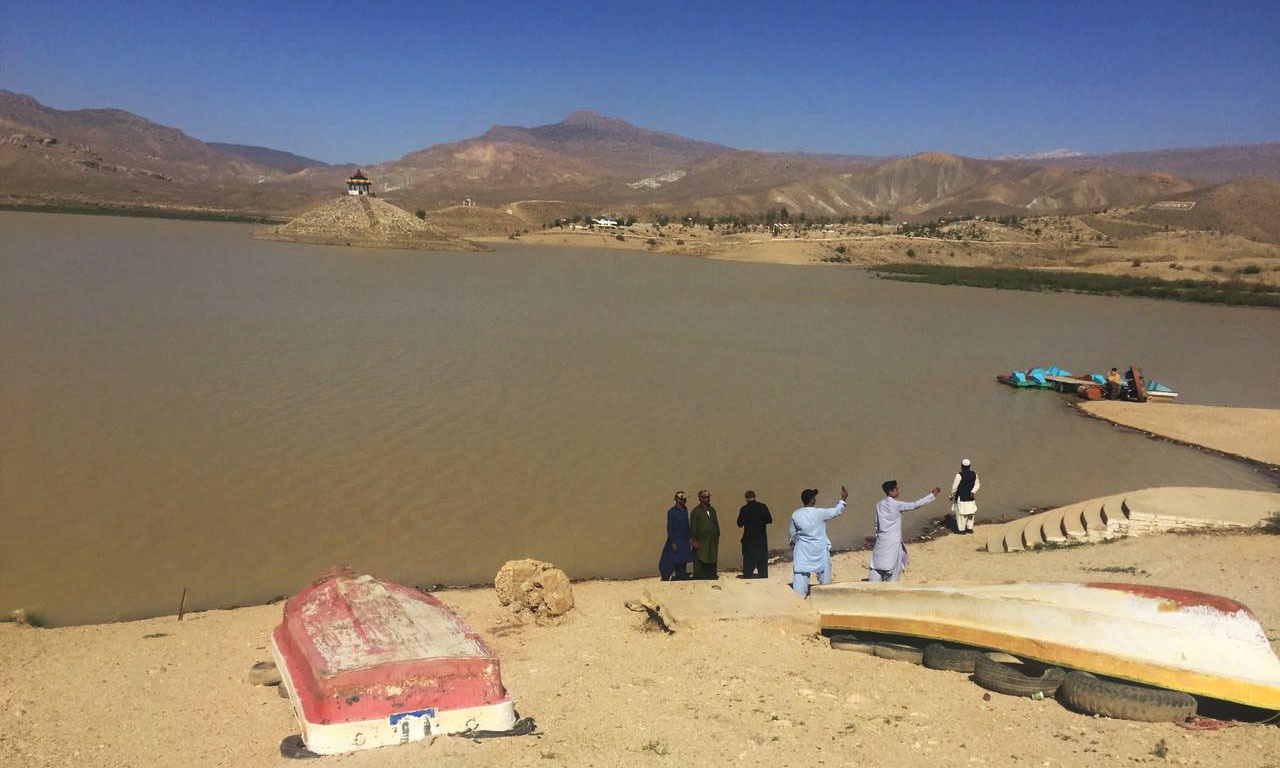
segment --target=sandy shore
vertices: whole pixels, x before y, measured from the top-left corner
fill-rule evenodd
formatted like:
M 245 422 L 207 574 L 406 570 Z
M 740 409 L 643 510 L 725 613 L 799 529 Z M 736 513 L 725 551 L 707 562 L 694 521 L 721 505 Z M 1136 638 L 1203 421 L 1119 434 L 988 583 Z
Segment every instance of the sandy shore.
M 1261 462 L 1274 468 L 1280 466 L 1280 410 L 1249 408 L 1232 408 L 1178 404 L 1135 403 L 1118 401 L 1080 402 L 1077 407 L 1088 414 L 1129 427 L 1178 441 Z
M 1214 732 L 1192 732 L 1172 724 L 1146 724 L 1084 717 L 1051 702 L 985 694 L 965 676 L 838 650 L 793 621 L 763 618 L 728 621 L 700 620 L 670 636 L 641 630 L 641 617 L 623 605 L 647 589 L 660 600 L 664 589 L 786 591 L 788 574 L 784 564 L 766 580 L 667 585 L 653 580 L 575 584 L 576 607 L 565 625 L 545 627 L 516 623 L 488 589 L 439 593 L 480 632 L 502 660 L 504 680 L 523 715 L 535 717 L 542 735 L 474 742 L 452 737 L 329 760 L 347 765 L 499 766 L 705 764 L 970 766 L 974 765 L 1107 766 L 1136 764 L 1271 766 L 1280 750 L 1280 726 L 1245 725 Z M 284 701 L 272 690 L 242 682 L 251 663 L 269 658 L 268 633 L 279 620 L 279 604 L 117 624 L 47 630 L 0 625 L 4 662 L 0 677 L 0 764 L 19 766 L 258 766 L 290 763 L 277 755 L 280 739 L 298 730 Z M 1280 538 L 1261 534 L 1209 536 L 1170 535 L 1035 553 L 994 555 L 978 552 L 974 537 L 952 536 L 913 546 L 908 582 L 1004 580 L 1115 580 L 1205 590 L 1239 599 L 1255 612 L 1275 645 L 1280 645 L 1280 586 L 1272 577 L 1280 560 Z M 836 579 L 858 579 L 865 573 L 866 553 L 849 553 L 836 557 Z
M 726 599 L 771 604 L 787 593 L 790 568 L 780 563 L 766 580 L 741 581 L 726 572 L 719 583 L 662 584 L 655 579 L 575 583 L 576 607 L 563 625 L 543 627 L 521 623 L 499 605 L 491 588 L 436 593 L 484 636 L 501 660 L 505 683 L 523 715 L 535 717 L 541 735 L 475 742 L 453 737 L 325 760 L 352 766 L 738 765 L 1067 766 L 1097 767 L 1136 764 L 1275 767 L 1280 750 L 1280 726 L 1243 725 L 1212 731 L 1084 717 L 1055 703 L 985 693 L 965 676 L 833 649 L 802 616 L 695 617 L 672 636 L 642 629 L 642 617 L 623 605 L 646 592 L 723 604 Z M 279 604 L 115 624 L 53 629 L 0 624 L 0 766 L 260 766 L 293 764 L 278 754 L 280 740 L 298 731 L 286 702 L 273 690 L 243 682 L 252 663 L 270 658 L 269 633 L 281 616 Z M 1043 580 L 1111 580 L 1185 588 L 1228 596 L 1251 607 L 1275 648 L 1280 649 L 1280 537 L 1258 533 L 1167 535 L 1088 546 L 995 555 L 979 551 L 983 536 L 950 536 L 912 545 L 907 582 Z M 1189 406 L 1151 405 L 1099 413 L 1109 419 L 1177 419 Z M 836 580 L 859 580 L 865 575 L 868 552 L 852 552 L 835 557 Z M 1229 439 L 1248 432 L 1227 426 L 1223 451 L 1244 456 L 1255 450 Z M 1222 420 L 1198 425 L 1196 438 Z

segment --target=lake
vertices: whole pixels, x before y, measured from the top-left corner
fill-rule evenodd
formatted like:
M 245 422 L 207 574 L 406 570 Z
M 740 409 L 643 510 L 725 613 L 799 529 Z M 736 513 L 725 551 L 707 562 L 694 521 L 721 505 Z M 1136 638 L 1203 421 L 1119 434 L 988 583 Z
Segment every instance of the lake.
M 836 547 L 857 546 L 869 532 L 881 481 L 896 477 L 909 500 L 950 482 L 962 458 L 971 458 L 983 482 L 977 525 L 1020 510 L 1153 486 L 1200 485 L 1274 490 L 1275 483 L 1238 463 L 1081 417 L 1056 393 L 1015 391 L 994 382 L 996 372 L 1050 362 L 1083 373 L 1136 363 L 1194 404 L 1280 407 L 1280 316 L 1273 311 L 1078 295 L 1018 293 L 890 282 L 846 266 L 788 267 L 625 252 L 504 245 L 491 255 L 362 250 L 253 241 L 245 225 L 0 212 L 0 536 L 0 611 L 26 607 L 56 625 L 176 613 L 184 587 L 189 611 L 291 595 L 335 563 L 418 585 L 487 583 L 508 558 L 532 557 L 553 562 L 575 579 L 655 574 L 672 492 L 710 489 L 721 520 L 721 568 L 740 561 L 735 516 L 748 487 L 773 509 L 771 547 L 785 546 L 786 522 L 806 485 L 820 488 L 819 505 L 834 504 L 842 482 L 850 489 L 850 511 L 829 526 Z M 921 520 L 946 514 L 945 499 L 918 511 Z

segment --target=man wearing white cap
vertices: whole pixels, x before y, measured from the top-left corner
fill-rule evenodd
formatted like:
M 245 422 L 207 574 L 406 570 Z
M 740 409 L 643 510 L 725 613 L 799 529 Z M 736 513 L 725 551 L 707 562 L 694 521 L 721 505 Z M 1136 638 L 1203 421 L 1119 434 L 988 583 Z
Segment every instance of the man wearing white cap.
M 972 466 L 971 460 L 966 458 L 962 460 L 960 469 L 954 478 L 951 490 L 951 499 L 954 504 L 957 532 L 961 534 L 973 534 L 974 520 L 977 509 L 975 497 L 980 488 L 980 481 Z

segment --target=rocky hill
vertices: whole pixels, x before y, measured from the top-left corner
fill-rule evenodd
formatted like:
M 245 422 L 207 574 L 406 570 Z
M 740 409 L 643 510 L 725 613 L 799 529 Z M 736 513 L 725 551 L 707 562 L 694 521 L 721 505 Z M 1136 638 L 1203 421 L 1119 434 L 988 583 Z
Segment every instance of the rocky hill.
M 311 168 L 330 167 L 327 163 L 291 153 L 258 146 L 211 142 L 207 145 L 223 154 L 260 166 L 271 168 L 289 174 Z
M 1156 150 L 1141 152 L 1128 152 L 1103 155 L 1078 155 L 1062 158 L 1046 158 L 1047 164 L 1069 168 L 1086 168 L 1095 167 L 1165 174 L 1205 183 L 1217 183 L 1246 178 L 1267 178 L 1280 181 L 1280 141 L 1256 144 Z
M 378 248 L 467 251 L 482 251 L 486 249 L 462 238 L 447 234 L 437 227 L 385 201 L 367 196 L 344 195 L 313 208 L 286 224 L 258 231 L 255 235 L 258 239 L 318 244 Z
M 1126 220 L 1165 228 L 1181 230 L 1203 230 L 1232 234 L 1259 242 L 1280 244 L 1280 181 L 1259 178 L 1237 181 L 1190 190 L 1163 204 L 1144 207 L 1129 214 Z

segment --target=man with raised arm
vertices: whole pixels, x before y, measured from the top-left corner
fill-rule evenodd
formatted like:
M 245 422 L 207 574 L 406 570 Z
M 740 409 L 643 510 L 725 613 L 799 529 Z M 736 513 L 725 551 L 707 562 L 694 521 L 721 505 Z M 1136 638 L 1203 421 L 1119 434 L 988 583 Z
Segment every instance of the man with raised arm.
M 803 596 L 809 595 L 810 574 L 816 575 L 819 584 L 828 584 L 831 580 L 830 541 L 827 536 L 826 522 L 840 515 L 845 507 L 848 493 L 845 487 L 841 485 L 841 498 L 835 507 L 822 509 L 814 507 L 819 490 L 812 488 L 803 490 L 801 495 L 802 507 L 794 511 L 791 517 L 788 537 L 793 547 L 793 590 Z
M 899 491 L 896 479 L 882 483 L 882 490 L 887 495 L 876 505 L 875 534 L 875 544 L 867 580 L 874 582 L 897 581 L 909 561 L 902 536 L 902 514 L 934 501 L 940 493 L 940 488 L 934 487 L 930 493 L 915 502 L 898 501 Z

